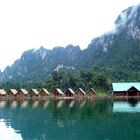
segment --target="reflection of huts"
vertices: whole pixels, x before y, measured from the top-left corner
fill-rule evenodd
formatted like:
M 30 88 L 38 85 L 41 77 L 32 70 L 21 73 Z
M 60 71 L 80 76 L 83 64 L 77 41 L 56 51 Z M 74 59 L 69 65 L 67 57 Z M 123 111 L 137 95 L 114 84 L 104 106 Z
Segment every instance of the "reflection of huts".
M 88 97 L 95 97 L 96 95 L 96 91 L 92 88 L 91 87 L 87 93 Z
M 50 100 L 48 100 L 42 103 L 43 108 L 47 108 L 49 106 L 50 102 Z
M 69 109 L 70 108 L 74 107 L 75 104 L 75 100 L 72 100 L 69 105 Z
M 7 101 L 3 100 L 1 100 L 0 103 L 0 108 L 4 108 L 6 105 Z
M 32 108 L 34 108 L 38 107 L 39 103 L 39 101 L 37 100 L 33 102 L 32 103 Z
M 21 109 L 22 108 L 26 108 L 28 105 L 29 101 L 25 100 L 19 102 L 20 104 Z
M 113 88 L 113 91 L 115 96 L 140 96 L 140 83 L 114 83 L 112 84 Z
M 6 96 L 6 91 L 4 89 L 0 89 L 0 96 Z
M 17 90 L 15 89 L 9 89 L 7 92 L 7 96 L 11 98 L 12 96 L 13 98 L 16 97 L 17 93 Z
M 40 96 L 42 97 L 46 97 L 50 94 L 48 90 L 44 88 L 43 87 L 39 93 Z
M 83 100 L 80 104 L 80 106 L 78 107 L 83 108 L 85 106 L 86 102 L 86 100 Z
M 10 102 L 10 107 L 12 108 L 16 108 L 18 106 L 18 102 L 15 100 L 14 100 Z
M 31 89 L 29 92 L 30 97 L 33 98 L 38 97 L 39 93 L 37 89 Z
M 23 98 L 28 96 L 28 91 L 25 89 L 20 89 L 19 91 L 18 89 L 17 96 L 19 98 Z
M 76 98 L 77 97 L 81 97 L 85 95 L 86 95 L 86 94 L 82 88 L 78 88 L 75 93 Z
M 73 97 L 75 93 L 71 88 L 67 88 L 69 89 L 66 89 L 65 94 L 66 97 Z
M 59 100 L 59 102 L 57 104 L 57 108 L 61 108 L 63 106 L 64 100 Z
M 57 88 L 55 89 L 54 89 L 52 93 L 54 96 L 55 97 L 59 97 L 63 95 L 64 93 L 60 90 L 62 89 Z

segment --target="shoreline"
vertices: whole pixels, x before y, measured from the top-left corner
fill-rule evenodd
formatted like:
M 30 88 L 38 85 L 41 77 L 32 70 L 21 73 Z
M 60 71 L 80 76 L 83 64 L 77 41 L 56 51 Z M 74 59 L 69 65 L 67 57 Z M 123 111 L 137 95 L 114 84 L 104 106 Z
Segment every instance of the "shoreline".
M 123 100 L 132 99 L 140 99 L 140 96 L 116 96 L 106 95 L 104 96 L 100 96 L 90 97 L 86 96 L 80 97 L 56 97 L 52 96 L 40 97 L 20 97 L 22 98 L 18 97 L 3 97 L 5 96 L 1 97 L 0 96 L 0 100 L 84 100 L 82 99 L 86 100 L 90 100 L 103 99 L 125 99 Z

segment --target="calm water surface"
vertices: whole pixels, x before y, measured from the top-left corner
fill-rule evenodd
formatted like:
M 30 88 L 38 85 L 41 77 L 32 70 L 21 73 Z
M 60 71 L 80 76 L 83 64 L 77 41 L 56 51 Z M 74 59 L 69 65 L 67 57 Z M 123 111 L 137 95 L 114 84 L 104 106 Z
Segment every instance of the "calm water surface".
M 62 100 L 56 101 L 52 100 L 42 101 L 0 101 L 0 140 L 140 140 L 140 103 L 137 99 L 133 99 L 125 101 L 116 101 L 104 99 L 100 100 L 78 100 L 80 101 L 72 100 Z

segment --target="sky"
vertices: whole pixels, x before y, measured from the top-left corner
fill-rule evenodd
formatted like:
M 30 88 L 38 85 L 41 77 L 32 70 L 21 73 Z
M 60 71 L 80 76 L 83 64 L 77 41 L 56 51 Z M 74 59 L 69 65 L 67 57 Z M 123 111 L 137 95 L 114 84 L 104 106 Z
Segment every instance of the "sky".
M 82 49 L 86 48 L 93 38 L 98 36 L 113 29 L 114 22 L 117 17 L 121 12 L 123 10 L 129 7 L 140 3 L 140 0 L 0 0 L 0 68 L 2 71 L 8 65 L 12 65 L 16 59 L 20 58 L 21 54 L 25 51 L 29 49 L 38 48 L 42 46 L 46 48 L 51 49 L 57 46 L 61 46 L 64 47 L 70 44 L 79 45 Z

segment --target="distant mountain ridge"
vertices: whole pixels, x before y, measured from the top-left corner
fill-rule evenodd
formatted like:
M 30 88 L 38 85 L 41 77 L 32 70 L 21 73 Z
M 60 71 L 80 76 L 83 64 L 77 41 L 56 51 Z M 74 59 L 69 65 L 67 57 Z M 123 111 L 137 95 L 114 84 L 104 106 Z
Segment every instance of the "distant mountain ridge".
M 8 66 L 2 73 L 0 71 L 0 81 L 2 82 L 9 81 L 24 82 L 38 80 L 44 80 L 48 79 L 49 75 L 55 70 L 57 71 L 61 69 L 77 71 L 84 68 L 89 68 L 93 66 L 97 65 L 102 68 L 107 67 L 114 70 L 117 78 L 119 78 L 119 73 L 123 73 L 121 78 L 127 79 L 127 76 L 131 76 L 131 73 L 135 73 L 134 80 L 135 76 L 140 74 L 139 69 L 140 71 L 140 13 L 140 5 L 136 6 L 130 7 L 123 11 L 118 17 L 115 22 L 115 26 L 116 28 L 114 32 L 107 33 L 99 37 L 93 39 L 89 45 L 88 45 L 87 49 L 81 50 L 79 46 L 68 45 L 65 48 L 61 47 L 57 47 L 51 50 L 41 47 L 38 49 L 33 49 L 25 51 L 22 55 L 20 59 L 15 61 L 11 67 Z M 128 75 L 125 74 L 126 71 Z
M 73 69 L 74 69 L 80 53 L 81 53 L 81 50 L 79 46 L 75 46 L 69 45 L 65 48 L 61 47 L 57 47 L 51 50 L 41 47 L 38 49 L 37 50 L 35 49 L 28 50 L 23 53 L 20 59 L 15 61 L 13 65 L 10 67 L 8 66 L 4 71 L 2 74 L 1 79 L 1 81 L 14 81 L 12 80 L 19 82 L 24 81 L 24 82 L 32 80 L 38 80 L 43 79 L 41 80 L 46 80 L 51 72 L 60 68 Z
M 133 71 L 139 71 L 140 67 L 140 61 L 139 63 L 140 57 L 140 9 L 140 5 L 138 5 L 134 7 L 130 7 L 122 12 L 118 17 L 115 22 L 116 27 L 115 32 L 110 32 L 92 40 L 88 47 L 83 53 L 84 54 L 81 59 L 86 61 L 84 66 L 89 66 L 88 60 L 92 60 L 90 61 L 90 65 L 95 64 L 102 66 L 114 67 L 115 69 L 118 67 L 122 67 L 127 70 L 132 72 Z M 84 59 L 90 57 L 86 60 Z

